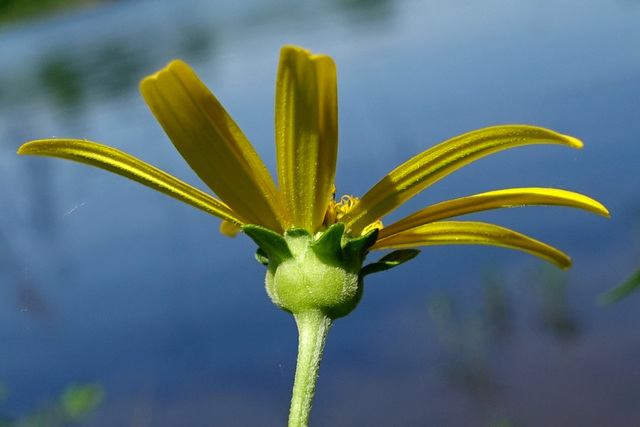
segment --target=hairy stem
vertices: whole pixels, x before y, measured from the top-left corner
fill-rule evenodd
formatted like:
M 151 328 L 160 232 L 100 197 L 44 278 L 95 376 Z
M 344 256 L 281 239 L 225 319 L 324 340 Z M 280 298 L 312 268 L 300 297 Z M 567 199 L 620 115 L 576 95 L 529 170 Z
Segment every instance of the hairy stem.
M 327 335 L 332 322 L 330 318 L 319 310 L 310 310 L 294 315 L 299 333 L 298 357 L 289 418 L 288 427 L 306 427 L 308 423 L 318 372 Z

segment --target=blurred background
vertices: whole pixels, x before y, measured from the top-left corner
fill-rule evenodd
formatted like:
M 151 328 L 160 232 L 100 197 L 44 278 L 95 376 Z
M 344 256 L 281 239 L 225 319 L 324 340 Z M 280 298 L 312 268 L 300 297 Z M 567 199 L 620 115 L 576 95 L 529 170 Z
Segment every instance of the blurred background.
M 640 154 L 640 2 L 632 0 L 475 0 L 337 0 L 305 2 L 290 0 L 202 0 L 56 1 L 0 0 L 0 389 L 0 425 L 85 423 L 94 426 L 282 426 L 286 421 L 298 345 L 294 319 L 271 304 L 263 289 L 264 267 L 254 260 L 255 245 L 245 235 L 230 239 L 218 234 L 219 219 L 107 172 L 58 159 L 19 157 L 14 152 L 26 140 L 54 137 L 85 138 L 119 148 L 203 189 L 146 107 L 137 89 L 138 82 L 176 57 L 188 61 L 244 131 L 271 170 L 275 170 L 273 117 L 275 79 L 280 47 L 290 43 L 333 56 L 338 68 L 340 144 L 336 182 L 338 194 L 361 195 L 397 165 L 438 142 L 477 128 L 508 123 L 534 124 L 578 137 L 586 144 L 581 151 L 550 145 L 521 147 L 477 161 L 440 181 L 388 217 L 387 223 L 431 203 L 484 191 L 515 186 L 548 186 L 578 191 L 602 201 L 613 213 L 610 220 L 581 211 L 548 207 L 494 211 L 469 217 L 506 226 L 558 247 L 572 256 L 574 267 L 565 273 L 530 255 L 501 248 L 440 246 L 426 247 L 414 262 L 367 278 L 364 300 L 351 316 L 336 322 L 328 340 L 311 417 L 314 426 L 640 426 L 640 295 L 635 294 L 612 306 L 599 307 L 594 298 L 627 278 L 640 265 L 640 190 L 637 177 Z

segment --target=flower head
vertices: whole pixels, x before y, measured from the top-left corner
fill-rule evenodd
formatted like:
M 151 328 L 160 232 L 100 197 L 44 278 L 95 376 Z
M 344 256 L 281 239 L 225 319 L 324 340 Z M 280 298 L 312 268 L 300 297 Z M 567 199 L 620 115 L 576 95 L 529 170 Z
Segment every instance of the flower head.
M 144 79 L 141 84 L 142 95 L 159 122 L 183 158 L 218 198 L 201 191 L 144 162 L 115 149 L 86 140 L 54 139 L 33 141 L 23 145 L 17 152 L 66 158 L 93 165 L 130 178 L 208 212 L 222 219 L 221 232 L 231 235 L 242 229 L 256 241 L 262 250 L 260 257 L 265 264 L 281 255 L 273 247 L 274 236 L 303 235 L 311 244 L 320 240 L 325 233 L 339 224 L 338 243 L 343 249 L 348 242 L 367 236 L 367 244 L 359 249 L 359 264 L 370 250 L 441 244 L 478 244 L 503 246 L 527 251 L 565 268 L 570 266 L 570 258 L 555 248 L 506 228 L 481 222 L 449 220 L 454 217 L 490 209 L 531 205 L 558 205 L 584 209 L 608 217 L 607 208 L 591 198 L 569 191 L 546 188 L 515 188 L 488 192 L 443 202 L 423 209 L 387 226 L 382 226 L 382 218 L 428 186 L 464 165 L 498 151 L 529 144 L 549 143 L 581 148 L 583 144 L 577 139 L 538 127 L 519 125 L 489 127 L 461 135 L 426 150 L 394 169 L 360 198 L 345 196 L 336 200 L 334 181 L 338 142 L 336 69 L 332 59 L 324 55 L 315 55 L 296 47 L 284 47 L 281 52 L 276 88 L 275 128 L 278 185 L 274 180 L 249 141 L 218 101 L 185 63 L 176 60 L 157 73 Z M 383 260 L 369 271 L 382 269 L 414 256 L 416 251 L 405 252 Z
M 324 341 L 332 321 L 351 312 L 361 299 L 364 276 L 394 267 L 415 257 L 418 252 L 413 247 L 440 244 L 474 244 L 495 245 L 528 251 L 565 269 L 570 266 L 570 259 L 557 249 L 511 230 L 495 225 L 480 222 L 449 220 L 462 215 L 497 208 L 533 205 L 558 205 L 584 209 L 608 217 L 606 208 L 591 198 L 564 190 L 544 188 L 514 188 L 483 193 L 431 205 L 387 226 L 382 225 L 382 218 L 428 186 L 464 165 L 495 152 L 527 144 L 550 143 L 580 148 L 583 144 L 575 138 L 537 127 L 518 125 L 496 126 L 467 133 L 430 148 L 397 167 L 360 198 L 345 195 L 336 201 L 334 181 L 338 141 L 336 69 L 332 58 L 295 47 L 283 47 L 277 76 L 275 120 L 278 186 L 274 181 L 253 147 L 218 101 L 184 62 L 174 60 L 164 69 L 141 81 L 142 96 L 173 143 L 189 165 L 218 198 L 201 191 L 136 158 L 112 148 L 85 140 L 55 139 L 32 141 L 21 146 L 18 153 L 61 157 L 93 165 L 127 177 L 194 206 L 222 219 L 221 232 L 234 236 L 240 229 L 258 244 L 257 259 L 267 266 L 266 289 L 274 304 L 294 314 L 300 335 L 298 358 L 289 425 L 301 426 L 307 423 Z M 363 266 L 366 255 L 375 249 L 397 249 L 375 262 Z

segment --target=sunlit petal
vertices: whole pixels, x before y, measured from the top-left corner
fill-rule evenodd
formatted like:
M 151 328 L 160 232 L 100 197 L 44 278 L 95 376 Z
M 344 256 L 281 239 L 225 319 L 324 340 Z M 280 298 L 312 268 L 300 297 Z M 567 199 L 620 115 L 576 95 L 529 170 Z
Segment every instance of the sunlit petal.
M 228 221 L 223 221 L 220 225 L 219 229 L 222 234 L 227 236 L 230 237 L 235 237 L 242 229 L 240 225 L 236 223 Z
M 140 86 L 143 97 L 173 143 L 197 175 L 232 209 L 237 212 L 250 223 L 264 226 L 277 231 L 282 231 L 292 225 L 281 201 L 281 195 L 263 163 L 248 140 L 217 100 L 186 64 L 180 61 L 173 61 L 164 69 L 142 81 Z
M 486 210 L 512 207 L 541 205 L 552 205 L 579 208 L 608 217 L 609 213 L 605 207 L 595 200 L 578 193 L 552 188 L 513 188 L 488 192 L 438 203 L 423 209 L 380 230 L 379 239 L 385 238 L 412 228 L 440 220 Z
M 68 159 L 98 167 L 128 178 L 196 207 L 227 221 L 235 224 L 242 225 L 248 222 L 223 203 L 209 195 L 142 161 L 118 150 L 101 144 L 84 140 L 54 139 L 30 141 L 19 148 L 18 154 L 38 155 L 62 158 Z
M 467 133 L 444 142 L 416 156 L 395 169 L 379 182 L 361 198 L 360 202 L 346 215 L 342 219 L 352 235 L 357 235 L 368 225 L 381 218 L 430 185 L 448 174 L 473 161 L 497 151 L 528 144 L 553 143 L 581 148 L 582 144 L 579 140 L 542 128 L 520 125 L 509 125 L 486 128 Z
M 499 246 L 526 251 L 566 269 L 571 266 L 571 261 L 567 255 L 550 246 L 509 229 L 495 225 L 480 222 L 452 221 L 443 221 L 428 224 L 405 231 L 384 239 L 379 239 L 373 246 L 371 250 L 447 244 L 475 244 Z
M 293 218 L 294 225 L 313 232 L 322 224 L 333 189 L 334 181 L 338 139 L 336 67 L 331 58 L 324 55 L 311 55 L 308 51 L 294 47 L 284 47 L 281 52 L 276 89 L 276 112 L 275 116 L 277 157 L 279 185 L 284 197 L 286 205 Z

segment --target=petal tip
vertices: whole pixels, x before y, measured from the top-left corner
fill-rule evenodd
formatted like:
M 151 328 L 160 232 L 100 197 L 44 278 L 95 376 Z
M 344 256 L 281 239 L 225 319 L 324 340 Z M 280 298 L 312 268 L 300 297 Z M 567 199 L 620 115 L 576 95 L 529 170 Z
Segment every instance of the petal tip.
M 20 155 L 26 155 L 30 154 L 30 148 L 29 150 L 30 143 L 28 142 L 19 147 L 18 151 L 17 149 L 17 154 Z
M 577 138 L 567 135 L 563 135 L 566 139 L 570 146 L 579 149 L 583 148 L 583 142 Z
M 176 72 L 180 73 L 184 71 L 185 68 L 190 70 L 190 67 L 183 61 L 179 59 L 175 59 L 170 62 L 163 68 L 159 70 L 155 73 L 145 77 L 141 80 L 140 85 L 140 90 L 144 93 L 146 87 L 153 82 L 158 80 L 160 77 L 168 72 Z
M 281 48 L 281 54 L 285 54 L 289 53 L 296 54 L 300 54 L 311 55 L 310 51 L 307 50 L 301 47 L 293 45 L 286 45 Z
M 281 59 L 289 56 L 298 57 L 302 57 L 310 61 L 315 62 L 321 62 L 325 61 L 332 64 L 334 63 L 332 58 L 326 54 L 318 53 L 313 53 L 309 50 L 298 46 L 288 45 L 290 46 L 283 46 L 281 49 Z
M 25 143 L 21 145 L 17 151 L 17 155 L 35 155 L 40 154 L 43 150 L 42 142 L 46 143 L 46 142 L 50 140 L 34 140 Z
M 571 259 L 567 256 L 566 258 L 554 260 L 553 262 L 561 269 L 563 270 L 567 270 L 571 268 L 572 267 L 572 263 Z
M 608 210 L 605 206 L 601 205 L 601 210 L 597 213 L 607 218 L 611 218 L 610 212 Z

